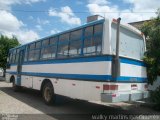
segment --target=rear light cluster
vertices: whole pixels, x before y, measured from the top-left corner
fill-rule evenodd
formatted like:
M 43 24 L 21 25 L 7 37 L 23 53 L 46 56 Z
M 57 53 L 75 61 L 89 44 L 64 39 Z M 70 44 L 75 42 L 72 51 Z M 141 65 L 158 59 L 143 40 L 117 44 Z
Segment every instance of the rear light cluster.
M 137 90 L 138 89 L 137 84 L 131 84 L 131 90 Z
M 118 90 L 118 85 L 103 85 L 103 90 Z

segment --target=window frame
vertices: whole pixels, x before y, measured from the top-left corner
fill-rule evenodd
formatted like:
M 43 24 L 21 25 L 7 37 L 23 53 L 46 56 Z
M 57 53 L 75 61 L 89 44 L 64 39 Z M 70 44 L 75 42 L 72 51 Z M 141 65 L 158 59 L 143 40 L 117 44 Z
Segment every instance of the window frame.
M 25 49 L 25 54 L 27 54 L 27 59 L 25 58 L 24 61 L 27 62 L 27 61 L 39 61 L 40 60 L 40 53 L 41 53 L 42 41 L 35 41 L 35 42 L 31 43 L 30 44 L 26 46 L 26 49 Z M 33 52 L 33 54 L 36 54 L 36 52 L 35 51 L 39 50 L 39 54 L 38 54 L 38 57 L 33 57 L 33 60 L 32 59 L 30 59 L 30 52 Z M 37 45 L 37 43 L 40 43 L 39 47 L 36 46 Z M 31 45 L 33 45 L 34 44 L 34 48 L 31 48 Z M 33 55 L 36 56 L 36 55 Z M 27 52 L 27 53 L 26 52 Z M 26 56 L 25 56 L 26 57 Z M 36 59 L 35 59 L 36 58 Z
M 83 45 L 83 28 L 77 29 L 76 30 L 70 32 L 70 39 L 69 39 L 69 50 L 68 50 L 68 55 L 69 57 L 78 57 L 78 56 L 82 56 L 82 45 Z M 79 50 L 80 49 L 80 53 L 78 54 L 78 51 L 77 51 L 77 54 L 70 54 L 70 52 L 72 49 L 70 49 L 71 48 L 71 44 L 72 42 L 79 41 L 81 42 Z M 72 33 L 77 31 L 81 31 L 81 34 L 79 35 L 79 37 L 74 38 L 74 39 L 72 38 Z M 75 50 L 78 50 L 78 49 L 75 49 Z M 74 50 L 74 49 L 73 49 Z
M 29 58 L 29 51 L 31 50 L 35 50 L 40 49 L 39 55 L 39 59 L 33 60 L 31 61 L 39 61 L 55 59 L 63 59 L 79 57 L 91 56 L 96 55 L 100 55 L 102 54 L 103 40 L 103 34 L 104 22 L 101 21 L 96 23 L 90 24 L 88 24 L 84 26 L 71 30 L 64 32 L 63 33 L 48 37 L 43 39 L 39 41 L 35 41 L 34 43 L 29 43 L 31 44 L 26 45 L 25 51 L 25 55 L 27 51 L 27 60 L 24 59 L 24 62 L 30 61 Z M 85 52 L 85 43 L 84 43 L 86 38 L 92 38 L 92 40 L 94 44 L 95 49 L 93 53 L 93 54 L 89 52 Z M 51 56 L 52 57 L 42 58 L 42 50 L 49 47 L 52 49 L 52 53 L 48 53 L 52 55 Z M 75 44 L 75 48 L 72 49 L 74 50 L 71 54 L 72 41 L 75 42 L 77 41 L 78 44 L 81 44 L 77 47 Z M 85 32 L 86 28 L 90 28 L 88 27 L 92 27 L 92 34 L 89 34 L 85 35 Z M 74 36 L 74 31 L 75 32 L 77 31 L 81 31 L 80 33 L 78 32 L 78 37 L 72 37 L 72 33 Z M 68 34 L 68 35 L 67 39 L 65 39 L 61 40 L 60 36 L 66 35 L 64 34 Z M 101 30 L 97 29 L 100 32 L 96 32 L 95 30 L 97 25 L 101 25 Z M 96 37 L 98 41 L 99 36 L 100 37 L 100 41 L 101 43 L 96 45 L 96 41 L 94 41 L 94 39 L 96 40 Z M 36 43 L 39 43 L 37 42 L 41 42 L 41 47 L 36 48 Z M 48 42 L 48 44 L 43 44 L 43 43 L 46 39 Z M 59 50 L 66 46 L 67 46 L 67 48 L 63 50 Z M 34 49 L 33 47 L 29 47 L 33 44 L 34 44 Z M 75 49 L 78 48 L 79 46 L 79 50 L 77 49 Z M 66 54 L 62 53 L 65 52 L 66 52 Z M 76 52 L 76 50 L 78 50 L 77 53 Z M 53 41 L 51 40 L 54 39 Z M 73 45 L 74 47 L 74 42 Z M 62 45 L 63 47 L 60 46 Z M 100 46 L 99 48 L 97 47 Z M 28 49 L 27 47 L 28 45 Z M 47 55 L 49 56 L 51 55 Z M 57 42 L 54 42 L 55 41 Z M 75 34 L 76 35 L 76 33 Z
M 69 57 L 68 53 L 69 55 L 69 46 L 70 36 L 70 32 L 65 32 L 67 33 L 61 34 L 60 33 L 59 37 L 57 45 L 56 57 L 57 59 L 61 59 L 68 58 Z M 59 54 L 60 53 L 65 51 L 66 50 L 62 51 L 61 50 L 60 48 L 60 52 L 59 52 L 59 48 L 62 46 L 60 45 L 65 45 L 67 42 L 67 55 L 61 54 L 63 55 Z M 61 41 L 60 38 L 61 35 L 65 35 L 63 34 L 68 34 L 68 41 L 67 38 L 65 42 L 65 40 Z M 61 55 L 61 56 L 60 57 L 60 55 Z
M 96 37 L 101 37 L 101 42 L 100 47 L 101 45 L 101 49 L 99 53 L 100 54 L 102 54 L 102 48 L 103 34 L 103 27 L 104 27 L 103 23 L 97 23 L 99 24 L 90 25 L 93 27 L 92 32 L 93 33 L 86 36 L 84 35 L 83 44 L 83 56 L 92 56 L 92 54 L 95 55 L 97 55 L 98 51 L 97 50 L 97 46 L 94 45 L 95 49 L 95 51 L 93 52 L 84 52 L 85 50 L 86 49 L 90 47 L 93 47 L 91 46 L 85 47 L 85 42 L 87 39 L 91 39 L 91 42 L 96 43 L 95 40 Z M 97 26 L 98 25 L 102 25 L 102 29 L 101 32 L 99 32 L 95 33 L 95 26 Z M 84 33 L 85 35 L 85 32 L 86 28 L 91 27 L 89 26 L 85 27 L 84 29 Z
M 48 42 L 48 45 L 44 45 L 46 46 L 42 45 L 41 50 L 40 56 L 40 60 L 45 60 L 52 59 L 56 59 L 57 43 L 58 41 L 58 36 L 52 36 L 54 37 L 47 38 Z M 50 52 L 51 56 L 52 57 L 43 58 L 42 50 L 45 49 L 49 48 L 49 47 L 53 48 L 51 47 L 55 48 L 54 47 L 56 48 L 53 50 L 52 48 L 52 52 L 51 54 Z M 50 43 L 51 39 L 52 38 L 57 38 L 57 39 L 55 43 L 56 44 L 50 44 L 51 42 Z M 52 55 L 55 54 L 54 58 Z M 56 52 L 53 53 L 53 51 L 54 51 Z

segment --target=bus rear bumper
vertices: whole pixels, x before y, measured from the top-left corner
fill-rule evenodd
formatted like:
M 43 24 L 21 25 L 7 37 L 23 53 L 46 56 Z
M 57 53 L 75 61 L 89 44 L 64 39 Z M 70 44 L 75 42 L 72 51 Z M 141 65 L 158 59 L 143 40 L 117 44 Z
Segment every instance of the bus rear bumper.
M 149 97 L 149 92 L 147 91 L 142 91 L 144 92 L 129 93 L 102 93 L 101 96 L 101 101 L 104 102 L 112 103 L 119 102 L 128 102 L 133 101 L 142 100 Z

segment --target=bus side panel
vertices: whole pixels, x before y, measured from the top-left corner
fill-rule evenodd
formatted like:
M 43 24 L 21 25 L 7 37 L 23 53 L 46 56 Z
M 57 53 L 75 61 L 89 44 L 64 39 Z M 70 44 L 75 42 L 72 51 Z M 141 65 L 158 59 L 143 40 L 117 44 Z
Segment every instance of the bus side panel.
M 78 74 L 82 75 L 80 74 L 89 75 L 111 75 L 111 61 L 99 61 L 95 62 L 83 62 L 71 63 L 67 63 L 51 64 L 39 64 L 23 65 L 22 68 L 22 74 L 36 74 L 37 76 L 41 74 L 40 73 L 48 74 L 52 73 L 53 74 Z
M 98 61 L 94 62 L 87 62 L 69 63 L 49 64 L 41 64 L 23 65 L 22 68 L 22 74 L 26 74 L 27 75 L 22 75 L 22 81 L 21 79 L 22 86 L 29 87 L 27 88 L 32 88 L 40 91 L 41 85 L 44 79 L 48 79 L 51 80 L 52 84 L 53 84 L 55 93 L 73 98 L 85 100 L 92 100 L 96 101 L 97 100 L 99 101 L 101 98 L 101 94 L 103 91 L 103 84 L 106 82 L 100 82 L 92 81 L 92 79 L 88 80 L 84 80 L 83 76 L 81 79 L 81 74 L 82 76 L 89 75 L 111 75 L 111 61 Z M 52 75 L 62 74 L 61 78 L 62 77 L 69 77 L 67 76 L 73 77 L 74 75 L 78 76 L 79 80 L 73 79 L 52 78 L 50 75 L 54 74 Z M 38 75 L 43 75 L 41 74 L 48 75 L 48 78 L 47 76 L 43 77 L 36 77 L 35 75 L 40 76 Z
M 142 66 L 135 65 L 123 63 L 120 64 L 121 68 L 120 66 L 121 70 L 119 71 L 121 71 L 120 75 L 123 76 L 129 76 L 143 78 L 147 78 L 146 69 L 146 67 Z

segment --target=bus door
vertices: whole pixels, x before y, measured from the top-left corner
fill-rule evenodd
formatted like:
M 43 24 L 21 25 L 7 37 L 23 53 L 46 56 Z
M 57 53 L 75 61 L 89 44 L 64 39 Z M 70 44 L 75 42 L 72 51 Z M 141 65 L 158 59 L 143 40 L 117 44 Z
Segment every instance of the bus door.
M 19 85 L 20 87 L 21 83 L 21 78 L 22 66 L 24 59 L 24 49 L 21 49 L 19 52 L 18 62 L 17 67 L 17 85 Z

